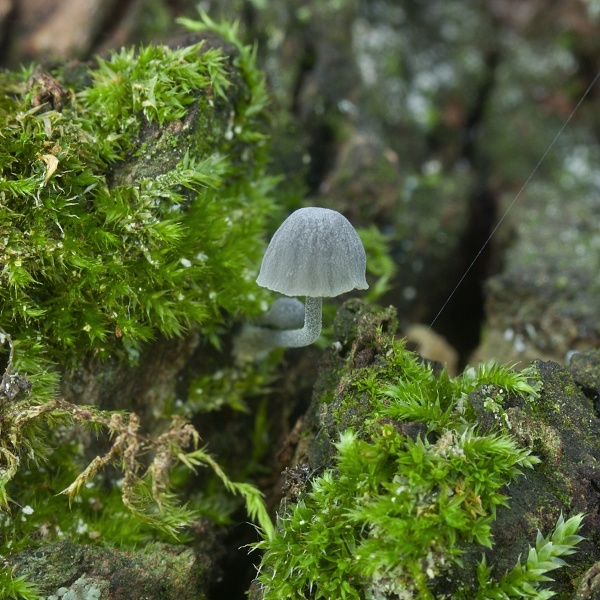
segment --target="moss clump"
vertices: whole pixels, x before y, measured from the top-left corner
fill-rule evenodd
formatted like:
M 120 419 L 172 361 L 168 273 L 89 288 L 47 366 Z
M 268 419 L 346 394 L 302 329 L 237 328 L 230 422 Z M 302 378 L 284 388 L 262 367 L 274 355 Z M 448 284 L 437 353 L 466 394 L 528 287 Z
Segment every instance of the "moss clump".
M 265 550 L 259 579 L 265 600 L 289 598 L 435 598 L 439 591 L 448 592 L 447 580 L 462 582 L 462 590 L 453 589 L 453 598 L 496 598 L 523 597 L 551 597 L 538 589 L 548 572 L 563 564 L 559 557 L 570 553 L 581 538 L 576 535 L 582 519 L 581 515 L 560 523 L 548 539 L 540 536 L 527 561 L 499 580 L 493 578 L 485 560 L 468 568 L 461 562 L 467 547 L 492 548 L 493 540 L 491 525 L 495 520 L 497 507 L 508 503 L 503 486 L 540 461 L 501 428 L 507 417 L 501 404 L 502 396 L 524 396 L 534 403 L 538 395 L 534 372 L 519 373 L 494 364 L 483 364 L 456 378 L 438 372 L 379 328 L 368 343 L 364 338 L 348 355 L 349 364 L 365 359 L 371 346 L 370 362 L 352 370 L 320 416 L 330 435 L 338 428 L 341 432 L 332 455 L 332 466 L 309 483 L 295 504 L 285 507 L 279 518 L 277 536 L 258 545 Z M 493 431 L 481 432 L 467 398 L 471 392 L 486 385 L 503 391 L 486 408 L 501 424 Z M 354 406 L 360 407 L 356 420 L 350 414 Z
M 131 366 L 147 359 L 149 339 L 201 333 L 214 347 L 232 317 L 259 312 L 260 302 L 253 279 L 263 246 L 262 230 L 273 206 L 270 198 L 273 182 L 266 174 L 265 89 L 251 49 L 239 43 L 234 28 L 206 22 L 189 25 L 214 32 L 194 37 L 199 42 L 185 47 L 151 46 L 117 52 L 93 66 L 63 66 L 48 72 L 31 67 L 19 73 L 0 73 L 0 407 L 0 511 L 0 550 L 5 557 L 27 543 L 51 542 L 65 535 L 73 540 L 130 546 L 155 537 L 171 540 L 203 512 L 196 497 L 184 506 L 173 490 L 198 468 L 206 465 L 229 493 L 243 498 L 250 516 L 272 533 L 272 525 L 256 486 L 232 481 L 201 444 L 199 432 L 186 419 L 176 416 L 149 435 L 137 414 L 79 405 L 90 401 L 85 392 L 70 402 L 57 397 L 60 375 L 67 391 L 71 374 L 93 363 L 100 387 L 117 377 L 133 377 Z M 92 434 L 107 436 L 94 455 L 85 446 Z M 100 486 L 92 479 L 105 468 L 109 474 Z M 70 497 L 72 512 L 65 511 L 67 499 L 54 496 L 62 492 Z
M 19 572 L 36 581 L 40 594 L 39 598 L 46 600 L 103 600 L 107 598 L 118 600 L 166 599 L 177 598 L 181 600 L 204 600 L 208 597 L 207 593 L 209 570 L 217 568 L 210 559 L 200 562 L 193 549 L 180 548 L 156 543 L 147 544 L 142 552 L 130 553 L 119 549 L 77 544 L 66 540 L 37 549 L 27 548 L 15 557 Z
M 154 46 L 114 53 L 77 79 L 66 68 L 47 73 L 31 68 L 19 74 L 1 73 L 0 154 L 0 320 L 17 344 L 41 344 L 51 360 L 71 363 L 90 351 L 100 357 L 118 352 L 135 359 L 141 343 L 159 334 L 180 336 L 191 324 L 200 323 L 211 336 L 223 324 L 223 310 L 230 314 L 258 312 L 253 273 L 264 244 L 260 238 L 265 219 L 272 207 L 268 194 L 272 183 L 264 174 L 266 156 L 263 133 L 265 90 L 249 49 L 238 43 L 230 30 L 231 56 L 204 41 L 181 48 Z

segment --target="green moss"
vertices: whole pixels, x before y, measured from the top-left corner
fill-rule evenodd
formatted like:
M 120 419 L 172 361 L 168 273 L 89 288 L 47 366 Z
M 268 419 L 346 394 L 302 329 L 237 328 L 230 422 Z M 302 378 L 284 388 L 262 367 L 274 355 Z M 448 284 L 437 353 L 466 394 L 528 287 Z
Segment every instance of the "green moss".
M 177 548 L 164 544 L 146 544 L 143 551 L 127 552 L 118 549 L 78 544 L 65 540 L 36 549 L 27 549 L 18 555 L 18 572 L 35 581 L 44 600 L 102 600 L 109 597 L 135 599 L 151 598 L 157 600 L 175 598 L 182 600 L 204 600 L 207 596 L 207 580 L 214 565 L 209 557 L 201 564 L 192 549 Z
M 188 22 L 194 30 L 213 29 L 201 42 L 180 48 L 153 45 L 116 52 L 92 66 L 63 66 L 49 73 L 31 67 L 19 73 L 0 72 L 0 323 L 0 351 L 3 369 L 0 396 L 0 499 L 3 553 L 7 555 L 27 543 L 50 542 L 64 535 L 73 540 L 130 546 L 147 539 L 171 539 L 203 511 L 203 499 L 193 496 L 185 507 L 173 491 L 199 466 L 208 466 L 224 490 L 243 499 L 250 515 L 272 529 L 260 492 L 251 484 L 233 482 L 200 443 L 198 431 L 182 417 L 176 416 L 153 436 L 144 432 L 137 415 L 80 406 L 57 398 L 60 378 L 94 360 L 100 384 L 143 359 L 149 340 L 200 331 L 206 342 L 217 348 L 232 319 L 258 313 L 262 299 L 253 279 L 264 247 L 263 230 L 273 208 L 271 197 L 274 181 L 266 175 L 266 93 L 262 75 L 254 63 L 254 50 L 238 41 L 234 26 Z M 86 456 L 83 442 L 90 433 L 108 437 L 97 456 Z M 261 386 L 261 380 L 248 373 L 242 387 Z M 244 390 L 239 390 L 237 405 L 242 406 Z M 93 478 L 106 467 L 110 475 Z
M 0 144 L 0 245 L 0 319 L 17 343 L 41 344 L 50 359 L 62 362 L 79 360 L 83 352 L 103 356 L 118 351 L 133 358 L 141 343 L 159 334 L 180 335 L 193 324 L 200 324 L 214 336 L 227 314 L 255 313 L 260 309 L 252 274 L 261 257 L 263 224 L 272 207 L 268 194 L 273 183 L 264 174 L 266 155 L 262 129 L 265 96 L 262 79 L 252 62 L 252 52 L 238 43 L 233 58 L 203 43 L 176 49 L 158 46 L 121 50 L 88 71 L 84 85 L 60 82 L 70 78 L 60 70 L 48 75 L 31 69 L 19 74 L 3 73 L 0 78 L 3 100 L 0 123 L 3 134 Z
M 480 546 L 483 550 L 493 547 L 492 527 L 498 507 L 507 504 L 504 486 L 528 469 L 540 461 L 507 432 L 510 413 L 503 407 L 507 399 L 516 395 L 533 404 L 538 396 L 534 370 L 520 373 L 489 362 L 468 370 L 460 377 L 452 378 L 407 350 L 380 326 L 370 340 L 360 333 L 346 360 L 352 367 L 321 416 L 332 438 L 336 430 L 340 432 L 332 457 L 334 465 L 309 483 L 296 504 L 290 505 L 280 514 L 277 536 L 258 545 L 265 550 L 260 576 L 265 599 L 414 597 L 434 598 L 436 586 L 450 577 L 464 585 L 455 598 L 515 598 L 511 590 L 532 592 L 518 597 L 550 597 L 536 590 L 548 572 L 563 564 L 558 557 L 570 553 L 581 538 L 576 535 L 582 516 L 572 518 L 566 527 L 561 519 L 551 537 L 539 538 L 525 565 L 519 564 L 501 580 L 493 579 L 484 559 L 475 570 L 467 571 L 461 560 L 467 547 Z M 469 402 L 471 391 L 488 389 L 481 411 L 490 415 L 490 428 L 480 428 L 478 415 Z M 543 558 L 545 551 L 558 560 Z M 550 551 L 553 542 L 562 549 Z
M 15 577 L 10 568 L 5 566 L 0 569 L 0 597 L 9 600 L 41 600 L 42 597 L 35 585 L 31 583 L 23 576 Z
M 75 480 L 83 468 L 79 450 L 76 443 L 64 443 L 48 453 L 46 463 L 38 468 L 30 465 L 20 469 L 10 485 L 16 505 L 10 514 L 5 513 L 0 519 L 3 536 L 0 551 L 4 556 L 20 551 L 29 546 L 50 543 L 66 538 L 74 542 L 116 546 L 130 549 L 161 536 L 166 541 L 172 541 L 172 536 L 162 535 L 149 525 L 144 523 L 124 507 L 120 491 L 107 479 L 100 477 L 82 487 L 71 504 L 71 510 L 66 510 L 66 499 L 59 494 Z

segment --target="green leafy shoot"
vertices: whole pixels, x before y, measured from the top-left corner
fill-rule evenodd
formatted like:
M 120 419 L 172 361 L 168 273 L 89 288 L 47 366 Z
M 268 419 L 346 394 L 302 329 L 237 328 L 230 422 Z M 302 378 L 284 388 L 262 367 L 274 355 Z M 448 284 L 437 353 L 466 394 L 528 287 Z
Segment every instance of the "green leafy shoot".
M 0 598 L 8 600 L 43 600 L 41 594 L 35 585 L 27 580 L 24 576 L 15 577 L 12 569 L 6 566 L 0 568 Z
M 92 72 L 93 84 L 79 94 L 79 99 L 87 110 L 103 109 L 102 126 L 105 130 L 124 136 L 136 131 L 139 121 L 132 117 L 140 111 L 149 122 L 156 121 L 162 126 L 166 122 L 181 119 L 187 114 L 188 107 L 195 99 L 194 91 L 211 86 L 215 93 L 223 96 L 229 84 L 224 74 L 223 65 L 225 58 L 219 49 L 204 49 L 201 43 L 174 49 L 163 46 L 151 45 L 138 49 L 124 48 L 107 59 L 98 58 L 98 69 Z
M 535 547 L 530 549 L 524 565 L 520 559 L 511 571 L 503 575 L 499 581 L 495 581 L 491 576 L 491 568 L 487 566 L 484 555 L 477 569 L 477 579 L 479 587 L 475 600 L 508 600 L 512 598 L 531 598 L 537 600 L 546 600 L 556 595 L 552 590 L 541 588 L 544 583 L 553 581 L 549 574 L 553 571 L 567 565 L 563 557 L 573 554 L 576 550 L 575 546 L 584 538 L 577 534 L 581 527 L 584 515 L 578 514 L 565 521 L 561 513 L 553 532 L 545 537 L 538 531 Z
M 243 44 L 240 39 L 239 32 L 239 21 L 229 22 L 223 21 L 219 23 L 210 18 L 208 14 L 199 9 L 200 20 L 194 20 L 184 17 L 178 18 L 177 22 L 184 26 L 189 30 L 197 32 L 210 31 L 216 32 L 224 39 L 235 46 L 239 53 L 235 63 L 244 75 L 249 90 L 251 94 L 251 100 L 244 111 L 244 117 L 249 118 L 254 117 L 262 112 L 269 103 L 269 96 L 263 75 L 253 67 L 256 61 L 257 47 Z M 243 134 L 246 141 L 250 140 L 247 134 Z
M 482 385 L 496 385 L 508 392 L 524 396 L 534 400 L 539 396 L 539 388 L 535 372 L 531 367 L 522 371 L 517 371 L 507 366 L 499 364 L 494 361 L 487 361 L 467 368 L 460 377 L 455 379 L 456 390 L 465 393 L 469 393 Z
M 369 289 L 365 295 L 366 299 L 372 302 L 377 300 L 391 288 L 391 282 L 396 273 L 397 268 L 396 264 L 389 254 L 389 239 L 374 226 L 367 228 L 363 228 L 358 230 L 359 235 L 364 246 L 367 257 L 367 272 L 377 278 L 374 284 L 370 285 Z
M 395 350 L 391 358 L 394 362 L 396 375 L 390 378 L 393 382 L 380 386 L 378 381 L 379 375 L 374 374 L 375 380 L 368 378 L 355 384 L 363 389 L 368 384 L 380 413 L 393 419 L 414 421 L 427 424 L 432 431 L 442 426 L 453 427 L 459 430 L 465 426 L 464 415 L 466 396 L 484 384 L 499 387 L 500 396 L 513 394 L 526 397 L 532 401 L 539 397 L 539 391 L 536 379 L 536 373 L 530 369 L 520 372 L 494 362 L 482 363 L 468 369 L 460 376 L 451 378 L 445 370 L 435 375 L 432 366 L 419 364 L 415 356 L 406 352 L 397 354 Z
M 199 448 L 192 452 L 178 455 L 179 460 L 192 470 L 199 466 L 203 466 L 207 465 L 211 467 L 216 475 L 221 479 L 227 490 L 234 494 L 239 494 L 245 501 L 248 514 L 253 520 L 257 522 L 264 536 L 268 539 L 272 539 L 275 533 L 274 526 L 265 506 L 262 493 L 254 486 L 248 483 L 232 481 L 225 473 L 215 460 L 208 454 L 204 448 Z

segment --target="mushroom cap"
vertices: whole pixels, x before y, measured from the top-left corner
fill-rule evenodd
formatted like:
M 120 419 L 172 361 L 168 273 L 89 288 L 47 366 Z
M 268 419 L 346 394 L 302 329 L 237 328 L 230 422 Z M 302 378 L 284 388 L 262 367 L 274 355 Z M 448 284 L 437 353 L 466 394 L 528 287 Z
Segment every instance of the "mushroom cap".
M 264 255 L 257 283 L 261 286 L 289 296 L 333 297 L 355 289 L 367 289 L 368 285 L 365 278 L 366 264 L 366 255 L 360 238 L 348 220 L 341 214 L 333 210 L 315 207 L 298 209 L 286 219 L 275 233 Z

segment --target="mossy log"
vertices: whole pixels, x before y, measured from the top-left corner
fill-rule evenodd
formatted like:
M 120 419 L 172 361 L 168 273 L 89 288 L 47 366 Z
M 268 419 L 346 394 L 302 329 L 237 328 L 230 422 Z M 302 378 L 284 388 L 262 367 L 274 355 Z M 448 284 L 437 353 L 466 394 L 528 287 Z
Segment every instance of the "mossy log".
M 251 48 L 240 43 L 234 28 L 207 21 L 187 23 L 196 32 L 168 46 L 156 45 L 122 50 L 88 64 L 71 63 L 0 74 L 0 344 L 2 356 L 0 505 L 12 534 L 3 537 L 1 553 L 9 560 L 0 571 L 0 590 L 16 591 L 14 577 L 26 576 L 50 597 L 64 586 L 79 594 L 74 578 L 57 576 L 54 588 L 43 569 L 38 573 L 30 565 L 47 557 L 57 570 L 73 568 L 72 561 L 51 558 L 63 548 L 79 556 L 81 577 L 96 577 L 102 598 L 135 597 L 103 589 L 136 590 L 135 572 L 125 585 L 121 579 L 141 557 L 102 550 L 92 546 L 118 544 L 126 550 L 145 546 L 149 539 L 174 542 L 182 527 L 196 542 L 185 561 L 193 563 L 182 580 L 178 569 L 153 574 L 155 587 L 162 593 L 147 592 L 144 598 L 201 598 L 210 583 L 217 546 L 206 548 L 199 540 L 216 538 L 208 521 L 199 529 L 203 493 L 189 483 L 189 473 L 203 465 L 232 492 L 253 503 L 268 529 L 270 524 L 258 490 L 251 483 L 233 483 L 200 444 L 200 436 L 188 419 L 204 398 L 196 398 L 195 408 L 182 409 L 199 364 L 205 370 L 228 361 L 220 352 L 220 339 L 234 320 L 259 313 L 263 298 L 253 282 L 264 244 L 262 235 L 273 208 L 271 179 L 267 174 L 266 91 Z M 178 484 L 190 484 L 184 507 L 172 492 L 176 467 Z M 223 522 L 237 504 L 226 503 L 212 515 Z M 35 550 L 16 553 L 30 543 Z M 60 548 L 51 542 L 67 538 Z
M 300 429 L 290 437 L 288 455 L 294 455 L 283 475 L 284 495 L 280 509 L 278 535 L 261 545 L 266 551 L 259 581 L 253 583 L 252 598 L 297 598 L 319 596 L 358 598 L 509 598 L 516 594 L 556 592 L 559 598 L 575 598 L 580 579 L 587 569 L 586 581 L 594 579 L 594 563 L 600 559 L 599 481 L 600 423 L 596 409 L 600 352 L 592 351 L 576 356 L 569 367 L 537 360 L 521 373 L 491 363 L 476 366 L 457 378 L 449 378 L 441 366 L 421 360 L 395 339 L 395 310 L 377 311 L 356 300 L 343 304 L 335 320 L 335 343 L 327 350 L 309 410 Z M 565 551 L 566 563 L 551 564 L 551 581 L 535 580 L 534 566 Z

